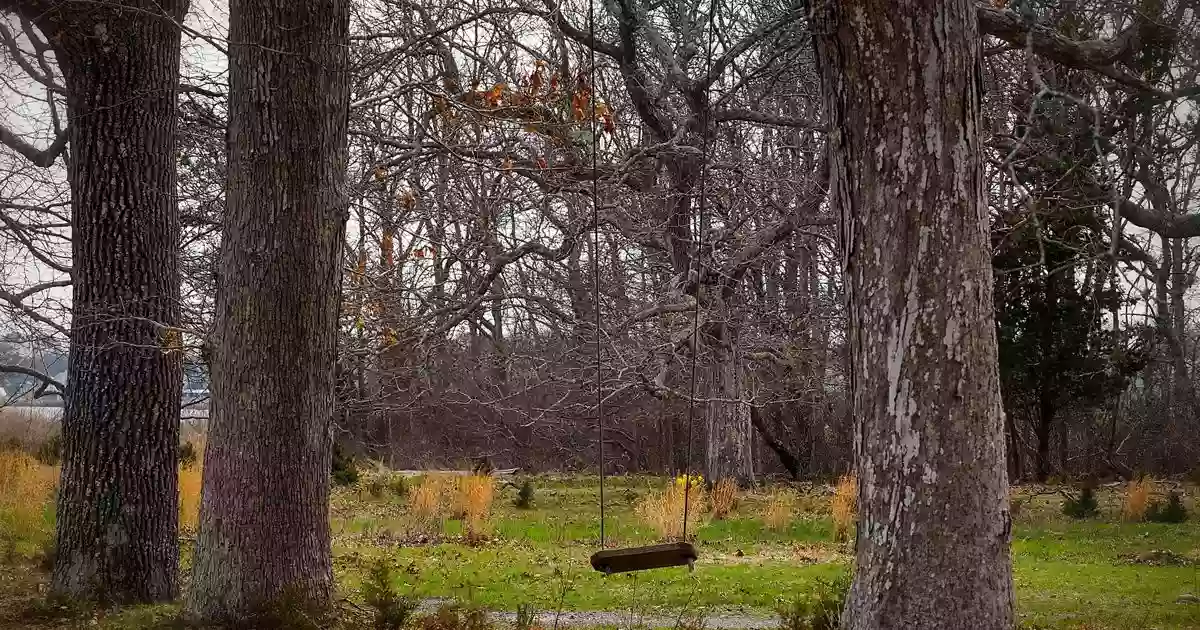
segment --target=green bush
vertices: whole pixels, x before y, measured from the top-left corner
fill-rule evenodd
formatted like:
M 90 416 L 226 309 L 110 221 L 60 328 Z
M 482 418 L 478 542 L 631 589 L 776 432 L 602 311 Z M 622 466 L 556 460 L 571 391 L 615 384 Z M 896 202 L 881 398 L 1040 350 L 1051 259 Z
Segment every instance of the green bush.
M 357 468 L 357 463 L 353 455 L 346 453 L 341 444 L 335 442 L 333 450 L 332 467 L 332 480 L 335 485 L 346 486 L 355 484 L 359 479 L 359 472 Z
M 806 597 L 795 598 L 789 605 L 779 608 L 779 630 L 838 630 L 840 623 L 840 619 L 852 581 L 852 576 L 848 571 L 831 580 L 818 579 L 813 593 Z
M 1186 521 L 1188 517 L 1187 511 L 1183 504 L 1180 494 L 1176 491 L 1171 491 L 1165 504 L 1158 501 L 1153 502 L 1148 509 L 1146 515 L 1148 521 L 1161 523 L 1181 523 Z
M 517 498 L 514 502 L 514 506 L 519 509 L 532 509 L 535 491 L 533 485 L 529 480 L 525 480 L 518 492 Z
M 386 561 L 381 559 L 374 563 L 363 580 L 361 588 L 365 604 L 374 612 L 374 627 L 378 630 L 398 630 L 406 626 L 420 603 L 415 597 L 400 595 L 394 584 L 394 573 Z
M 1062 508 L 1063 514 L 1076 519 L 1084 519 L 1094 517 L 1099 514 L 1098 504 L 1093 488 L 1089 485 L 1085 485 L 1081 490 L 1078 497 L 1067 497 Z
M 409 486 L 407 481 L 403 475 L 395 474 L 388 480 L 388 488 L 391 494 L 397 498 L 402 498 L 406 497 L 409 491 Z

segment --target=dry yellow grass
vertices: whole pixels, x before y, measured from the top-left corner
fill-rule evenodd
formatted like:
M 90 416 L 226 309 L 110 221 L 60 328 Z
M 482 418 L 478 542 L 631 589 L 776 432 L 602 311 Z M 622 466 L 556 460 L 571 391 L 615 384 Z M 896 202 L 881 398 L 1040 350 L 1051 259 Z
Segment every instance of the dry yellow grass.
M 1143 521 L 1155 491 L 1154 481 L 1150 477 L 1145 477 L 1140 480 L 1131 481 L 1127 486 L 1123 499 L 1122 508 L 1122 516 L 1126 521 L 1138 522 Z
M 191 441 L 196 451 L 196 460 L 194 464 L 185 467 L 181 465 L 178 473 L 179 507 L 179 525 L 181 532 L 193 532 L 197 531 L 201 497 L 203 470 L 203 456 L 205 445 L 205 439 L 201 436 Z
M 785 529 L 793 520 L 796 502 L 796 497 L 792 492 L 784 490 L 773 493 L 769 496 L 761 517 L 765 526 L 772 531 L 779 531 Z
M 835 529 L 834 534 L 835 543 L 848 541 L 851 529 L 857 518 L 856 504 L 857 500 L 857 478 L 851 474 L 840 478 L 836 487 L 833 499 L 831 503 L 831 511 Z
M 13 449 L 0 449 L 0 538 L 7 538 L 13 541 L 34 539 L 51 536 L 50 522 L 45 515 L 51 506 L 58 480 L 59 468 L 42 464 L 24 452 Z
M 426 476 L 409 497 L 409 510 L 415 516 L 422 519 L 431 519 L 440 516 L 442 491 L 441 484 L 430 476 Z
M 738 499 L 738 488 L 736 482 L 730 479 L 722 479 L 714 486 L 710 500 L 713 519 L 723 519 L 733 512 L 737 505 Z
M 485 534 L 489 522 L 495 490 L 495 479 L 489 475 L 467 475 L 459 478 L 457 486 L 456 504 L 455 509 L 463 518 L 465 531 L 469 537 Z
M 694 537 L 696 532 L 703 522 L 704 508 L 708 503 L 702 477 L 693 475 L 689 489 L 687 476 L 680 476 L 664 491 L 653 491 L 637 505 L 635 511 L 642 520 L 656 531 L 663 540 L 677 540 L 682 536 L 685 513 L 685 503 L 688 523 L 687 530 L 689 537 Z

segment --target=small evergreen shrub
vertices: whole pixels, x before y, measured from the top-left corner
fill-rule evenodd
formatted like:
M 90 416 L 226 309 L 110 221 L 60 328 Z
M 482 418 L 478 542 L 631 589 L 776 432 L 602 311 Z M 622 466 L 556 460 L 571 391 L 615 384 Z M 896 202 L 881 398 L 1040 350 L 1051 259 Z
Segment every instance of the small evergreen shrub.
M 797 597 L 790 604 L 779 609 L 779 630 L 837 630 L 846 599 L 852 582 L 852 576 L 848 571 L 831 580 L 818 579 L 813 592 L 808 596 Z
M 1098 504 L 1094 490 L 1090 485 L 1085 485 L 1081 490 L 1078 497 L 1067 497 L 1063 504 L 1062 510 L 1064 515 L 1077 519 L 1083 519 L 1095 517 L 1099 514 Z
M 357 463 L 353 455 L 346 453 L 340 444 L 335 442 L 333 450 L 332 467 L 332 480 L 335 485 L 347 486 L 355 484 L 359 479 L 359 472 L 357 468 Z
M 394 573 L 387 562 L 381 559 L 372 565 L 362 583 L 361 589 L 365 604 L 374 612 L 374 627 L 378 630 L 399 630 L 407 625 L 417 608 L 419 603 L 415 597 L 400 595 L 394 584 Z
M 397 475 L 392 476 L 388 481 L 388 490 L 395 498 L 403 498 L 407 497 L 409 490 L 408 482 L 403 475 Z
M 533 485 L 529 480 L 525 480 L 522 485 L 514 502 L 514 506 L 519 509 L 532 509 L 535 491 Z
M 1157 501 L 1151 504 L 1146 513 L 1146 519 L 1152 522 L 1165 523 L 1181 523 L 1187 520 L 1188 514 L 1181 497 L 1177 491 L 1171 491 L 1165 504 L 1161 502 Z

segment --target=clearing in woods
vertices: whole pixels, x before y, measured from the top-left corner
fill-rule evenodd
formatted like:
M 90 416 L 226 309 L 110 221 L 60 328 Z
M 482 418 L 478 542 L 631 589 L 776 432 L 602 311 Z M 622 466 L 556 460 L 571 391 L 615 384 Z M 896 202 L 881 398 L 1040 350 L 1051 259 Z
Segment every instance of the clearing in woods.
M 811 591 L 817 579 L 831 579 L 850 568 L 850 545 L 835 542 L 830 509 L 832 487 L 810 484 L 773 486 L 740 496 L 735 509 L 720 521 L 704 513 L 695 538 L 701 557 L 693 574 L 682 568 L 604 577 L 590 569 L 587 558 L 595 551 L 598 532 L 597 478 L 582 476 L 507 476 L 495 478 L 494 489 L 476 489 L 473 508 L 445 489 L 453 482 L 423 484 L 421 476 L 395 483 L 400 474 L 367 473 L 354 485 L 335 488 L 331 516 L 337 581 L 346 601 L 361 603 L 359 587 L 367 570 L 380 558 L 391 565 L 399 591 L 430 599 L 448 598 L 501 613 L 497 621 L 510 621 L 520 605 L 543 611 L 562 611 L 559 626 L 675 626 L 681 617 L 706 617 L 708 627 L 774 627 L 779 605 Z M 1132 523 L 1121 521 L 1121 488 L 1105 487 L 1099 491 L 1100 516 L 1078 521 L 1062 515 L 1060 494 L 1047 488 L 1015 490 L 1020 509 L 1015 519 L 1013 549 L 1019 612 L 1024 628 L 1200 628 L 1200 528 L 1195 517 L 1182 524 Z M 609 544 L 629 546 L 653 543 L 661 538 L 643 516 L 648 499 L 671 483 L 663 478 L 634 476 L 609 478 Z M 46 578 L 35 566 L 36 546 L 25 540 L 10 555 L 0 576 L 0 627 L 78 627 L 73 623 L 20 615 L 20 610 L 35 599 Z M 89 628 L 150 628 L 178 615 L 177 605 L 124 609 L 88 618 Z M 533 488 L 532 507 L 520 510 L 514 504 L 525 481 Z M 1197 487 L 1184 486 L 1188 506 L 1195 515 Z M 191 544 L 184 544 L 184 568 L 190 564 Z M 543 616 L 544 627 L 554 626 L 554 616 Z M 464 522 L 476 531 L 464 533 Z

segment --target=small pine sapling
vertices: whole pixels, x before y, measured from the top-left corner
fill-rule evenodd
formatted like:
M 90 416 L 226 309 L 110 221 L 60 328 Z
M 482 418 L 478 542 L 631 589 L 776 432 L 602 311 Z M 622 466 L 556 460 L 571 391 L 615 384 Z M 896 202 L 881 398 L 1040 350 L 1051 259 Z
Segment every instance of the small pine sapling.
M 1099 514 L 1098 502 L 1095 496 L 1095 492 L 1091 484 L 1085 484 L 1082 488 L 1078 497 L 1067 496 L 1064 502 L 1062 510 L 1065 515 L 1077 519 L 1083 519 L 1095 517 Z
M 1178 491 L 1173 490 L 1169 494 L 1165 504 L 1155 501 L 1147 511 L 1146 516 L 1148 521 L 1160 523 L 1180 523 L 1185 522 L 1188 518 L 1188 514 L 1181 497 Z
M 519 490 L 516 498 L 514 502 L 514 506 L 519 509 L 527 510 L 532 508 L 534 499 L 535 491 L 533 485 L 529 480 L 525 480 Z

